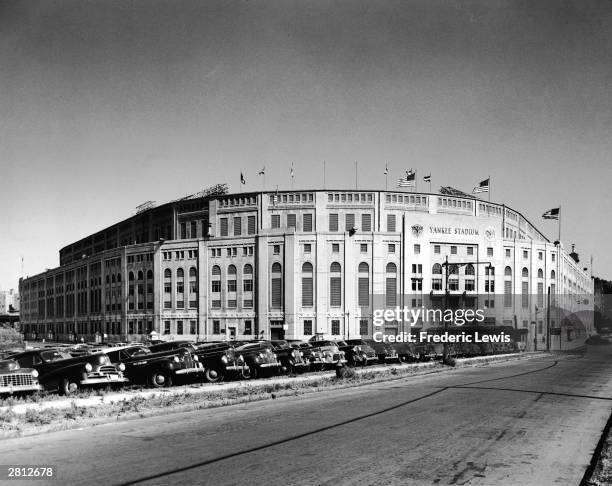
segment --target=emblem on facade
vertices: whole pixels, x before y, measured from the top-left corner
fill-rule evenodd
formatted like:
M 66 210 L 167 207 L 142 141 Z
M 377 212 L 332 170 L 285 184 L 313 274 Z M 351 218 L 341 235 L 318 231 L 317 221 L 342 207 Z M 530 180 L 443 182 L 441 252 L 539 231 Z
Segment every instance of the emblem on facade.
M 422 226 L 418 224 L 414 224 L 416 225 L 412 225 L 411 229 L 414 236 L 418 237 L 422 234 L 423 230 L 423 226 Z
M 490 241 L 492 241 L 495 237 L 495 230 L 494 228 L 490 226 L 491 227 L 486 228 L 485 233 L 485 237 Z

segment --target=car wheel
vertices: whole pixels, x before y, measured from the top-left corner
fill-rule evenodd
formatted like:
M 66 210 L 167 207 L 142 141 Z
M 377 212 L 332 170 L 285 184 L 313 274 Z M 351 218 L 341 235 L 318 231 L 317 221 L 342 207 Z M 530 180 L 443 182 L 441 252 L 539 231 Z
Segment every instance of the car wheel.
M 224 374 L 220 371 L 215 369 L 209 368 L 208 367 L 205 371 L 205 380 L 210 383 L 217 383 L 223 381 L 224 377 Z
M 72 379 L 63 379 L 61 383 L 60 391 L 62 395 L 67 395 L 67 396 L 75 394 L 78 390 L 79 387 L 77 382 Z
M 150 381 L 150 385 L 155 388 L 159 388 L 172 386 L 172 378 L 167 372 L 163 372 L 159 371 L 160 372 L 154 372 L 151 376 Z

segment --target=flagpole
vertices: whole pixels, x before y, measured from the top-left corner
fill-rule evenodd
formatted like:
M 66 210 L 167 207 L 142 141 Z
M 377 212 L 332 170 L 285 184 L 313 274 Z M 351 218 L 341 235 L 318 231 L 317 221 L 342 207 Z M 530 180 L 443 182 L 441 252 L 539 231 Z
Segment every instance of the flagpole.
M 415 178 L 415 192 L 419 193 L 418 192 L 418 178 L 416 169 L 414 174 Z
M 559 210 L 558 227 L 558 241 L 561 242 L 561 205 L 559 205 Z
M 326 187 L 326 162 L 324 159 L 323 164 L 323 189 L 327 188 Z
M 386 168 L 385 173 L 385 192 L 389 191 L 388 190 L 388 171 Z
M 491 197 L 491 178 L 489 174 L 488 179 L 489 188 L 488 193 L 488 200 L 490 203 Z
M 359 162 L 355 161 L 355 188 L 357 191 L 358 187 L 358 163 Z

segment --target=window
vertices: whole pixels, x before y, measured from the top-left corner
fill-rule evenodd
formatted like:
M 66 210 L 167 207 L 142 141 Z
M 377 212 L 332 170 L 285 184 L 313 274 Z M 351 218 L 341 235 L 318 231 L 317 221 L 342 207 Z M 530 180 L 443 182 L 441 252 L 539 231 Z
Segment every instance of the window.
M 252 321 L 250 320 L 245 320 L 244 327 L 244 334 L 247 335 L 251 335 L 252 333 Z
M 364 232 L 371 232 L 372 229 L 371 224 L 371 214 L 365 213 L 361 215 L 361 231 Z
M 335 253 L 339 253 L 339 249 L 340 245 L 337 243 L 333 243 L 332 246 L 332 252 Z
M 313 307 L 313 265 L 309 262 L 305 262 L 302 266 L 302 307 Z
M 543 252 L 539 251 L 538 254 L 538 258 L 539 260 L 543 260 Z
M 341 285 L 341 266 L 338 262 L 333 262 L 330 267 L 330 307 L 340 307 L 342 298 Z
M 313 333 L 313 325 L 312 320 L 304 320 L 303 323 L 303 334 L 306 335 L 312 335 Z
M 466 279 L 465 282 L 465 291 L 474 291 L 475 289 L 475 283 L 474 279 Z
M 397 266 L 393 263 L 388 263 L 386 267 L 386 280 L 385 299 L 386 307 L 395 307 L 397 304 Z
M 436 275 L 437 274 L 441 275 L 442 273 L 442 266 L 439 264 L 437 263 L 432 266 L 432 274 Z
M 528 258 L 528 252 L 527 250 L 523 250 L 523 258 L 526 259 Z
M 242 234 L 242 230 L 241 226 L 242 218 L 240 217 L 235 217 L 233 218 L 234 232 L 234 236 L 239 236 Z
M 236 292 L 237 290 L 237 270 L 235 266 L 231 264 L 228 268 L 227 279 L 227 288 L 228 292 Z
M 332 327 L 331 331 L 332 335 L 336 336 L 340 335 L 340 321 L 338 320 L 332 320 L 331 322 L 332 326 L 330 327 Z
M 492 247 L 488 247 L 487 250 L 487 256 L 489 257 L 493 257 L 493 249 Z
M 368 320 L 366 319 L 361 319 L 359 322 L 359 331 L 360 335 L 365 336 L 363 335 L 368 335 Z
M 338 214 L 336 213 L 330 213 L 329 216 L 329 231 L 332 232 L 337 232 L 338 230 Z
M 186 223 L 182 222 L 181 224 L 180 222 L 180 239 L 186 239 Z
M 553 254 L 555 253 L 551 254 L 551 258 L 552 262 L 555 262 L 555 254 Z
M 220 234 L 223 238 L 223 236 L 228 236 L 228 218 L 221 218 L 220 221 Z
M 422 279 L 420 278 L 412 278 L 411 281 L 411 285 L 412 291 L 418 291 L 418 292 L 422 291 Z
M 468 256 L 472 256 L 474 254 L 473 249 L 474 251 L 474 248 L 470 246 L 468 246 L 467 249 L 467 254 Z
M 177 334 L 179 335 L 183 335 L 184 333 L 183 325 L 183 321 L 179 320 L 178 322 L 177 320 Z
M 511 256 L 511 251 L 510 249 L 506 249 L 505 252 L 506 258 L 510 258 Z
M 441 249 L 440 245 L 434 245 L 434 254 L 440 254 L 441 250 Z
M 388 244 L 388 253 L 395 253 L 395 245 L 393 244 Z
M 450 248 L 450 252 L 452 255 L 456 255 L 457 253 L 457 246 L 452 245 Z
M 272 265 L 271 272 L 271 308 L 276 309 L 280 309 L 282 305 L 282 269 L 280 263 L 276 262 Z
M 252 292 L 253 290 L 253 267 L 249 264 L 248 264 L 244 266 L 243 271 L 243 288 L 244 292 Z
M 196 238 L 197 236 L 197 228 L 196 223 L 195 221 L 191 221 L 190 226 L 190 238 Z
M 184 292 L 184 272 L 182 268 L 178 268 L 180 269 L 177 269 L 177 275 L 176 290 L 177 294 L 183 294 Z
M 361 307 L 365 307 L 369 306 L 369 266 L 366 262 L 361 262 L 358 267 L 358 305 Z
M 345 215 L 345 230 L 348 231 L 355 227 L 355 214 L 351 213 L 349 213 Z
M 421 248 L 420 244 L 414 244 L 414 250 L 413 248 L 414 254 L 420 254 Z
M 287 227 L 290 228 L 295 228 L 297 227 L 296 218 L 296 214 L 287 214 Z
M 442 290 L 442 279 L 440 278 L 432 278 L 432 290 L 436 290 L 437 291 Z
M 396 217 L 394 214 L 390 214 L 388 215 L 387 216 L 387 232 L 395 232 L 396 230 Z
M 273 229 L 277 229 L 280 228 L 280 215 L 272 215 L 271 218 L 271 226 Z
M 273 245 L 273 254 L 277 255 L 280 254 L 280 245 Z
M 247 231 L 249 235 L 257 233 L 256 232 L 256 221 L 255 216 L 248 216 L 247 219 Z
M 306 232 L 311 232 L 313 231 L 312 220 L 312 214 L 304 214 L 303 217 L 303 231 Z
M 360 249 L 361 253 L 367 253 L 368 249 L 368 245 L 366 244 L 360 244 Z
M 218 320 L 213 320 L 213 334 L 219 334 L 221 333 L 220 326 L 220 321 Z
M 304 253 L 309 253 L 307 254 L 311 253 L 311 244 L 304 244 Z
M 164 322 L 164 334 L 167 335 L 171 334 L 171 321 L 167 320 L 165 321 Z

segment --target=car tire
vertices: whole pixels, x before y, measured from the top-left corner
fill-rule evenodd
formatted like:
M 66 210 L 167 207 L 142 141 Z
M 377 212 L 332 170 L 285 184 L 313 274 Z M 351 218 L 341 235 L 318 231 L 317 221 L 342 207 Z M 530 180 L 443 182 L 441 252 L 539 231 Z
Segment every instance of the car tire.
M 219 370 L 211 368 L 207 368 L 205 371 L 205 378 L 206 382 L 211 383 L 217 383 L 223 381 L 224 377 L 224 374 Z
M 75 380 L 65 378 L 67 379 L 63 379 L 60 385 L 60 394 L 67 396 L 73 395 L 78 392 L 79 386 Z
M 162 371 L 156 371 L 151 374 L 150 380 L 150 385 L 154 388 L 159 388 L 168 387 L 172 386 L 172 378 L 168 372 Z

